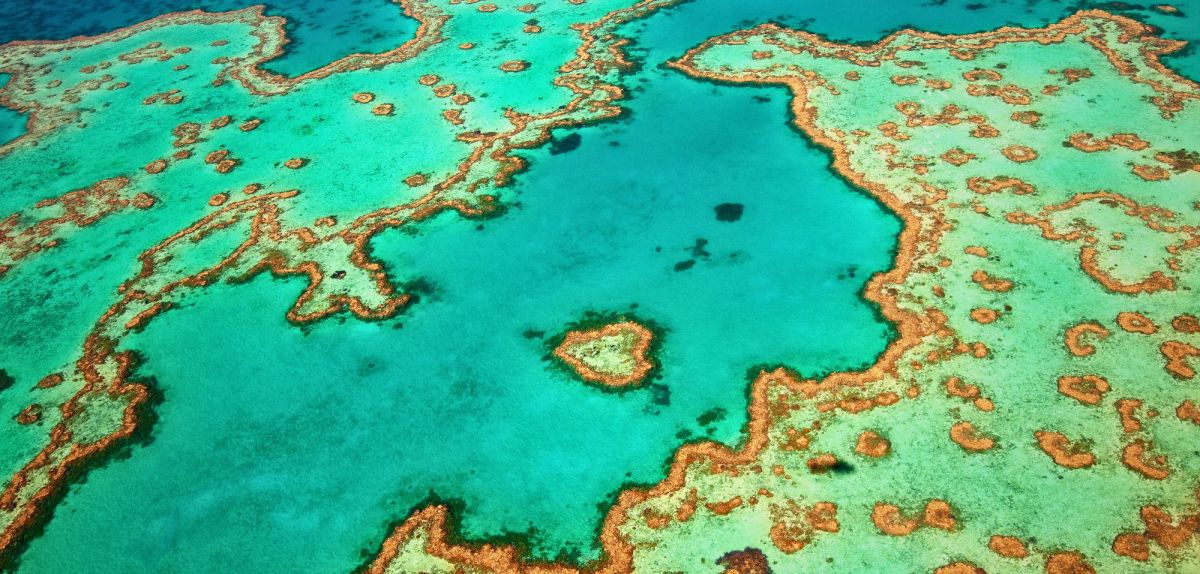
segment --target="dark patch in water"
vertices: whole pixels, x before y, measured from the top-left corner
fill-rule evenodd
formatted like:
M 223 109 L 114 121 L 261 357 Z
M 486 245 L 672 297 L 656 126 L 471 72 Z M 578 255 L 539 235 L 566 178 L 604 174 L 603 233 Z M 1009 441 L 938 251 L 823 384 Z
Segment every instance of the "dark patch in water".
M 669 387 L 665 385 L 655 383 L 648 386 L 651 396 L 651 403 L 660 406 L 670 406 L 671 402 L 671 395 Z
M 743 214 L 744 208 L 743 204 L 735 203 L 723 203 L 718 205 L 714 208 L 717 220 L 724 222 L 734 222 L 739 220 Z
M 855 468 L 852 464 L 842 460 L 839 460 L 828 469 L 837 474 L 846 474 L 854 472 Z
M 768 559 L 762 551 L 756 548 L 748 547 L 743 550 L 737 551 L 731 551 L 723 555 L 715 561 L 717 565 L 725 567 L 724 574 L 734 573 L 739 574 L 772 574 Z
M 703 413 L 696 418 L 697 423 L 701 426 L 708 426 L 713 423 L 722 420 L 726 417 L 727 413 L 725 409 L 719 407 L 715 407 Z
M 679 272 L 689 269 L 695 265 L 695 260 L 693 259 L 683 261 L 679 262 L 674 265 L 674 271 Z
M 582 139 L 579 133 L 572 133 L 563 138 L 552 138 L 549 147 L 549 154 L 556 155 L 571 151 L 579 147 Z

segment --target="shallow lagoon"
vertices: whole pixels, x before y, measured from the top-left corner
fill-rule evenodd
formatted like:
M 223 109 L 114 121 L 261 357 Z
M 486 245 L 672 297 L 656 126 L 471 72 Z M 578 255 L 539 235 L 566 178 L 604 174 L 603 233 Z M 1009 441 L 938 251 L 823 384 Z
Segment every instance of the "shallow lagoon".
M 73 493 L 22 562 L 31 571 L 68 567 L 60 561 L 93 533 L 127 525 L 143 535 L 115 541 L 92 562 L 117 571 L 144 568 L 199 569 L 237 555 L 255 569 L 346 570 L 373 551 L 391 523 L 432 493 L 465 502 L 464 533 L 477 536 L 538 528 L 533 540 L 538 556 L 551 557 L 564 550 L 590 559 L 602 505 L 624 482 L 657 482 L 670 455 L 685 440 L 709 436 L 733 444 L 742 426 L 747 369 L 760 363 L 784 362 L 813 373 L 865 365 L 882 349 L 889 331 L 856 295 L 870 273 L 887 265 L 897 221 L 824 170 L 825 159 L 785 126 L 782 110 L 755 102 L 781 94 L 732 92 L 674 78 L 670 85 L 640 92 L 634 102 L 650 106 L 672 101 L 691 122 L 636 112 L 629 121 L 581 130 L 582 144 L 569 153 L 534 152 L 532 169 L 518 179 L 503 217 L 476 223 L 449 214 L 420 225 L 416 237 L 396 231 L 379 237 L 373 251 L 399 280 L 421 278 L 429 285 L 418 304 L 397 319 L 375 324 L 333 319 L 304 332 L 285 323 L 282 312 L 301 286 L 258 279 L 252 285 L 215 288 L 194 306 L 167 314 L 129 342 L 148 356 L 144 372 L 157 378 L 164 397 L 151 443 L 94 475 Z M 544 361 L 545 339 L 589 311 L 632 311 L 665 327 L 662 377 L 649 388 L 612 395 L 573 380 Z M 731 202 L 746 206 L 738 222 L 718 222 L 714 206 Z M 786 161 L 745 151 L 763 143 L 789 151 Z M 715 408 L 727 414 L 704 428 L 695 419 Z M 740 144 L 705 145 L 730 132 L 745 140 Z M 838 237 L 842 246 L 832 251 L 813 237 Z

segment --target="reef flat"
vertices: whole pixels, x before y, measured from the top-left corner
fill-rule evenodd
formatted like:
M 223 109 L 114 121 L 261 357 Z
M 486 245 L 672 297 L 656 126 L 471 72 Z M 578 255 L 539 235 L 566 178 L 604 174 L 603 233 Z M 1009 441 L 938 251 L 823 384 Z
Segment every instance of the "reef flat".
M 662 68 L 639 71 L 633 62 L 663 47 L 634 49 L 643 17 L 671 18 L 683 4 L 586 1 L 536 4 L 402 2 L 415 34 L 406 41 L 373 40 L 365 53 L 321 59 L 311 50 L 292 76 L 277 74 L 292 31 L 273 8 L 172 14 L 99 36 L 0 46 L 1 95 L 16 139 L 0 137 L 0 292 L 4 300 L 0 385 L 1 432 L 0 566 L 30 571 L 211 571 L 235 563 L 254 571 L 498 572 L 1079 571 L 1191 571 L 1197 563 L 1196 397 L 1197 319 L 1187 296 L 1195 280 L 1196 85 L 1160 65 L 1159 57 L 1183 48 L 1144 24 L 1103 12 L 1084 12 L 1048 27 L 947 36 L 906 30 L 872 45 L 843 44 L 775 24 L 715 37 Z M 594 308 L 624 309 L 670 328 L 668 342 L 627 325 L 616 350 L 649 352 L 654 376 L 611 394 L 540 358 L 565 323 Z M 867 195 L 903 221 L 892 271 L 884 270 L 894 223 Z M 651 367 L 629 354 L 614 372 L 636 374 Z M 821 168 L 830 151 L 839 177 L 867 193 L 859 196 Z M 634 123 L 611 127 L 621 104 L 635 106 Z M 604 341 L 603 324 L 571 333 Z M 795 134 L 782 125 L 785 89 Z M 886 319 L 899 334 L 885 350 Z

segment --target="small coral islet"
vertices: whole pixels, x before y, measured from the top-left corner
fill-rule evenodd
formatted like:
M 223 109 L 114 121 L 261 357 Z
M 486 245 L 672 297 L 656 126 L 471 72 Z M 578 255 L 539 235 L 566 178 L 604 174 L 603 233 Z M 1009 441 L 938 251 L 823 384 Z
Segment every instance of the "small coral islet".
M 607 324 L 597 328 L 568 331 L 559 345 L 555 347 L 553 354 L 577 373 L 583 380 L 615 389 L 632 387 L 641 383 L 654 366 L 653 359 L 648 356 L 655 335 L 647 328 L 633 320 Z

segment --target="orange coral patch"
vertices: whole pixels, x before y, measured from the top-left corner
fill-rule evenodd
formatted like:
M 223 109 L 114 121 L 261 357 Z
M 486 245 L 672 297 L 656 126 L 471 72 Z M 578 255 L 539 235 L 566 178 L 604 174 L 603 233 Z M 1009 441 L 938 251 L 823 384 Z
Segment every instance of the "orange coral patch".
M 1071 469 L 1079 469 L 1091 467 L 1095 462 L 1095 456 L 1086 450 L 1086 447 L 1079 443 L 1073 443 L 1065 435 L 1056 432 L 1039 430 L 1034 433 L 1039 446 L 1057 465 Z
M 1012 281 L 994 276 L 983 270 L 975 270 L 971 277 L 972 281 L 985 290 L 995 292 L 1006 292 L 1012 289 L 1014 285 Z
M 971 422 L 965 421 L 960 421 L 952 425 L 950 432 L 951 439 L 962 448 L 969 452 L 980 452 L 988 450 L 994 447 L 996 443 L 995 439 L 982 434 Z
M 1122 463 L 1131 470 L 1149 479 L 1158 480 L 1166 479 L 1169 475 L 1169 470 L 1167 466 L 1167 460 L 1165 456 L 1159 455 L 1147 459 L 1151 445 L 1140 438 L 1125 446 L 1122 452 Z
M 1002 150 L 1002 154 L 1011 161 L 1018 163 L 1024 163 L 1035 160 L 1038 156 L 1037 152 L 1030 147 L 1016 144 L 1007 147 Z
M 1092 344 L 1084 343 L 1083 338 L 1089 334 L 1102 340 L 1106 338 L 1110 335 L 1109 331 L 1101 325 L 1095 322 L 1084 322 L 1071 327 L 1067 329 L 1064 335 L 1064 343 L 1070 353 L 1077 357 L 1085 357 L 1095 353 L 1095 348 Z
M 999 313 L 993 309 L 987 308 L 974 308 L 970 313 L 971 320 L 981 324 L 988 324 L 996 321 L 999 317 Z
M 871 519 L 873 523 L 881 532 L 890 536 L 906 536 L 915 532 L 920 525 L 920 521 L 916 518 L 903 516 L 897 506 L 886 503 L 876 503 L 871 514 Z
M 1171 325 L 1174 330 L 1181 333 L 1190 334 L 1200 333 L 1200 319 L 1190 314 L 1182 314 L 1172 319 Z
M 880 458 L 886 456 L 890 453 L 891 445 L 889 440 L 876 432 L 871 430 L 866 430 L 861 433 L 856 441 L 855 451 L 861 455 L 873 458 Z
M 1189 344 L 1178 341 L 1165 341 L 1160 347 L 1160 352 L 1166 359 L 1165 369 L 1174 377 L 1180 379 L 1192 379 L 1195 375 L 1195 370 L 1188 362 L 1188 358 L 1200 356 L 1200 349 Z
M 1095 569 L 1088 563 L 1083 555 L 1078 552 L 1071 551 L 1069 552 L 1057 552 L 1049 555 L 1045 564 L 1045 568 L 1046 574 L 1095 574 Z
M 1109 392 L 1110 386 L 1105 378 L 1095 375 L 1086 375 L 1080 376 L 1066 375 L 1058 378 L 1058 390 L 1062 394 L 1075 399 L 1084 404 L 1093 405 L 1099 404 L 1105 393 Z
M 997 535 L 993 535 L 990 539 L 988 545 L 989 549 L 1001 556 L 1009 558 L 1024 558 L 1028 556 L 1028 551 L 1024 543 L 1019 539 L 1013 536 Z
M 1133 312 L 1123 312 L 1118 314 L 1117 319 L 1117 324 L 1124 330 L 1128 332 L 1148 335 L 1157 332 L 1158 328 L 1150 319 L 1141 313 Z

